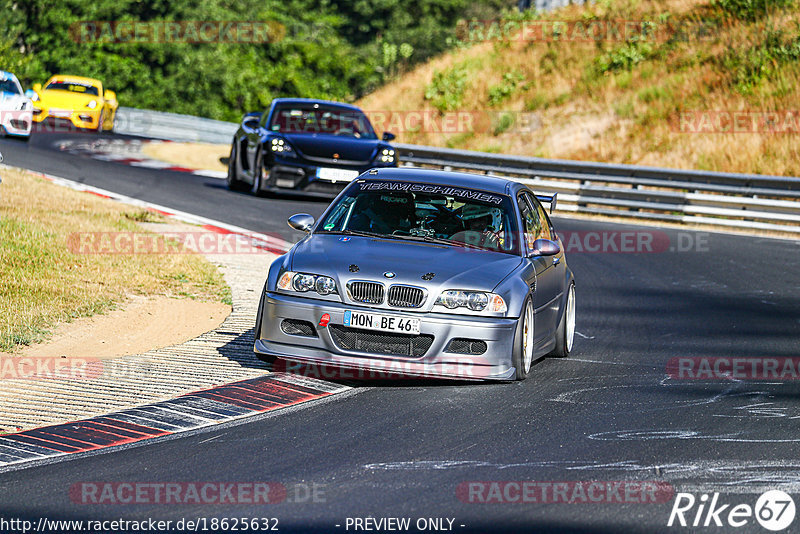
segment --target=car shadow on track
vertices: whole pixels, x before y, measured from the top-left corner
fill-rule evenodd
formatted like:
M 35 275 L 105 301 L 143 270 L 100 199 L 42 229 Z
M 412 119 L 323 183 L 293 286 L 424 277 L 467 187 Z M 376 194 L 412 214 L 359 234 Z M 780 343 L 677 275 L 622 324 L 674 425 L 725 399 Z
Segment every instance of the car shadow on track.
M 273 372 L 282 372 L 294 375 L 318 379 L 355 388 L 378 388 L 451 387 L 476 386 L 484 383 L 479 381 L 441 378 L 432 378 L 413 376 L 405 376 L 395 373 L 384 376 L 370 376 L 370 371 L 336 368 L 332 366 L 308 364 L 303 364 L 278 360 L 272 366 Z
M 220 355 L 246 368 L 261 369 L 331 382 L 356 388 L 373 387 L 447 387 L 470 386 L 496 383 L 477 380 L 466 380 L 442 378 L 432 378 L 404 375 L 395 371 L 377 371 L 346 369 L 328 365 L 305 364 L 279 359 L 272 363 L 264 362 L 253 351 L 254 329 L 250 328 L 218 349 Z M 221 329 L 218 334 L 233 334 Z
M 272 362 L 263 361 L 253 350 L 254 338 L 254 328 L 250 328 L 217 350 L 220 355 L 246 368 L 262 369 L 277 373 L 284 373 L 301 377 L 316 379 L 356 388 L 385 387 L 389 388 L 408 387 L 454 387 L 511 384 L 521 385 L 527 382 L 513 381 L 493 381 L 446 378 L 426 377 L 405 375 L 394 370 L 367 370 L 347 369 L 329 365 L 319 365 L 289 361 L 280 358 Z M 533 361 L 532 371 L 539 365 L 548 360 L 546 356 Z M 234 334 L 220 329 L 219 334 Z
M 241 366 L 247 368 L 272 370 L 270 365 L 260 359 L 253 351 L 254 337 L 254 327 L 240 334 L 221 328 L 217 330 L 216 334 L 221 335 L 235 335 L 237 336 L 217 349 L 219 355 L 229 360 L 237 363 Z

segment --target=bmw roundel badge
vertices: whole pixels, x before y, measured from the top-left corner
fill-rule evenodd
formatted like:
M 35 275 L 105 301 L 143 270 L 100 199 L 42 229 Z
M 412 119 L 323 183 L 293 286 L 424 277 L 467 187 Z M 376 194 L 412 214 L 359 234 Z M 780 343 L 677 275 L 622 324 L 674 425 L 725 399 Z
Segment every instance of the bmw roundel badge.
M 384 277 L 391 279 L 395 277 L 396 275 L 396 273 L 389 271 L 383 273 Z

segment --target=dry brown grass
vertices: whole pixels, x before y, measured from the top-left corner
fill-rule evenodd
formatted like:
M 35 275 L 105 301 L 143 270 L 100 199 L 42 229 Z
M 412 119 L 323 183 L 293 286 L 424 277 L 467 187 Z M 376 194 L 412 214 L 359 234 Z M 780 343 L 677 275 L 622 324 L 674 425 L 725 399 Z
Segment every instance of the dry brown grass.
M 227 158 L 230 151 L 230 145 L 203 143 L 161 142 L 143 143 L 142 153 L 154 159 L 197 170 L 207 170 L 226 171 L 228 167 L 221 162 L 221 158 Z
M 4 169 L 0 186 L 0 283 L 0 351 L 14 350 L 17 346 L 44 340 L 56 324 L 112 309 L 130 294 L 187 297 L 229 302 L 229 289 L 215 267 L 199 256 L 188 254 L 75 254 L 69 247 L 70 235 L 79 232 L 98 232 L 143 231 L 136 221 L 151 220 L 158 216 L 104 199 L 57 186 L 26 172 Z
M 651 43 L 652 53 L 633 66 L 593 75 L 598 59 L 618 50 L 624 42 L 485 42 L 447 53 L 362 99 L 359 104 L 367 110 L 436 110 L 424 94 L 436 71 L 459 69 L 468 73 L 467 89 L 458 109 L 481 114 L 524 113 L 534 127 L 499 129 L 484 125 L 471 131 L 437 132 L 398 131 L 398 141 L 533 156 L 639 164 L 733 172 L 800 175 L 800 130 L 788 133 L 688 133 L 677 130 L 680 111 L 767 111 L 800 109 L 800 67 L 796 62 L 765 61 L 770 72 L 746 91 L 736 85 L 736 72 L 723 64 L 726 55 L 734 56 L 737 65 L 744 65 L 747 53 L 761 44 L 769 29 L 782 29 L 787 40 L 799 37 L 800 10 L 777 11 L 771 19 L 752 22 L 724 19 L 708 1 L 690 0 L 656 1 L 612 0 L 585 7 L 572 6 L 546 15 L 551 20 L 613 19 L 662 20 L 708 23 L 717 19 L 720 25 L 707 38 L 672 42 L 661 40 Z M 520 72 L 524 79 L 505 101 L 491 108 L 488 101 L 491 88 L 502 83 L 503 73 Z

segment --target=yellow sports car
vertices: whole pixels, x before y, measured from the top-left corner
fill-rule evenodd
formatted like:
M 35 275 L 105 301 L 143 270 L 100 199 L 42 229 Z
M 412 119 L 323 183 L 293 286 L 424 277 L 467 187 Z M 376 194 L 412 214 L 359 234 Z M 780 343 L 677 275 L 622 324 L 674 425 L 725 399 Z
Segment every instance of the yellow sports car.
M 67 120 L 71 122 L 77 128 L 100 131 L 112 129 L 118 104 L 115 93 L 109 90 L 104 91 L 102 84 L 99 80 L 77 76 L 63 75 L 55 75 L 48 80 L 43 89 L 41 84 L 33 84 L 33 118 L 34 122 L 40 123 L 49 118 Z

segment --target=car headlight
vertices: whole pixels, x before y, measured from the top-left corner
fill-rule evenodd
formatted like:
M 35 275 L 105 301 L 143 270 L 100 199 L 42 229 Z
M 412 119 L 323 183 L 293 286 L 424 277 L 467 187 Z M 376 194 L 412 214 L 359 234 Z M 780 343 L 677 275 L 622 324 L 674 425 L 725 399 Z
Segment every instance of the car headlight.
M 294 152 L 291 146 L 284 139 L 278 138 L 274 138 L 271 140 L 270 147 L 271 151 L 282 156 L 293 156 Z
M 395 152 L 393 149 L 389 149 L 383 148 L 379 155 L 379 161 L 383 163 L 388 163 L 386 164 L 394 163 L 395 159 Z
M 315 282 L 315 288 L 316 292 L 322 295 L 326 295 L 338 292 L 337 291 L 336 284 L 332 278 L 324 276 L 317 276 Z
M 300 273 L 289 271 L 282 273 L 277 285 L 278 289 L 289 291 L 303 292 L 314 291 L 321 295 L 338 294 L 336 283 L 332 278 L 326 276 L 304 273 Z
M 493 293 L 485 292 L 454 290 L 443 291 L 434 304 L 443 306 L 449 309 L 464 308 L 477 312 L 488 311 L 494 313 L 505 313 L 507 310 L 507 305 L 501 296 Z
M 314 288 L 315 284 L 315 277 L 312 275 L 299 273 L 292 278 L 292 286 L 295 291 L 302 292 L 306 292 Z

